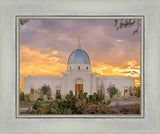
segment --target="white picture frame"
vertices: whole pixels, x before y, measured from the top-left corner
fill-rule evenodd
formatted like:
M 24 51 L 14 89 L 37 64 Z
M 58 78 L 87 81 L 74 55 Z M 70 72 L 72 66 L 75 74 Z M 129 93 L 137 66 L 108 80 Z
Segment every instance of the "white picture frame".
M 1 71 L 0 88 L 0 108 L 1 112 L 0 119 L 0 133 L 8 134 L 13 133 L 19 134 L 20 133 L 28 133 L 32 134 L 37 133 L 41 134 L 42 133 L 92 133 L 124 133 L 149 133 L 158 134 L 160 129 L 160 117 L 160 110 L 159 106 L 160 102 L 159 96 L 160 92 L 159 87 L 160 87 L 159 80 L 159 67 L 160 62 L 158 57 L 160 56 L 159 52 L 160 48 L 159 41 L 159 37 L 160 33 L 159 28 L 159 19 L 158 14 L 160 10 L 158 6 L 159 6 L 159 2 L 155 0 L 153 3 L 149 1 L 140 2 L 137 0 L 135 2 L 127 1 L 119 0 L 121 1 L 100 1 L 102 2 L 94 1 L 92 2 L 88 0 L 86 1 L 76 2 L 71 0 L 69 1 L 57 1 L 59 0 L 52 1 L 46 0 L 45 3 L 41 1 L 25 1 L 21 2 L 19 1 L 11 2 L 9 0 L 5 1 L 1 1 L 0 16 L 1 31 L 0 32 L 1 39 L 0 44 L 1 57 L 0 58 L 1 64 L 0 73 Z M 144 33 L 145 37 L 144 44 L 145 42 L 144 54 L 142 55 L 144 59 L 144 85 L 145 89 L 144 102 L 144 108 L 145 113 L 143 118 L 83 118 L 41 118 L 37 119 L 25 118 L 17 118 L 16 108 L 16 104 L 17 74 L 16 61 L 17 55 L 15 25 L 16 27 L 16 17 L 21 15 L 34 15 L 36 16 L 41 15 L 45 16 L 46 15 L 66 15 L 70 16 L 74 15 L 85 16 L 83 15 L 94 16 L 113 16 L 117 15 L 121 16 L 130 15 L 144 16 L 145 26 Z

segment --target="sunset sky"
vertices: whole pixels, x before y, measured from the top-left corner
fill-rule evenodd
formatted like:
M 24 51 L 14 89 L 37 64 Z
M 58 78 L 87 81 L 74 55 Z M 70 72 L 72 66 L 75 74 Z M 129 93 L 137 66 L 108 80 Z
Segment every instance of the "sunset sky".
M 24 24 L 25 25 L 20 25 L 20 90 L 23 91 L 23 78 L 29 75 L 61 75 L 61 72 L 65 72 L 67 69 L 67 61 L 70 54 L 75 49 L 78 42 L 78 36 L 82 37 L 80 41 L 82 47 L 88 54 L 90 58 L 91 62 L 91 70 L 98 73 L 98 75 L 111 76 L 130 76 L 135 78 L 135 83 L 138 84 L 140 83 L 140 33 L 132 34 L 136 27 L 126 28 L 117 31 L 114 25 L 114 20 L 30 20 L 29 22 Z

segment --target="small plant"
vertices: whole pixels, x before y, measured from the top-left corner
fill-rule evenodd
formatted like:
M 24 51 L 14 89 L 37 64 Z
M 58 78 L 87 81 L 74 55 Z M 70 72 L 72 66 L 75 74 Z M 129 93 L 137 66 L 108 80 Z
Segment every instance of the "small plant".
M 20 101 L 24 101 L 25 99 L 25 97 L 24 92 L 21 92 L 20 95 Z
M 36 113 L 33 109 L 31 110 L 30 106 L 27 111 L 27 114 L 36 114 Z
M 25 100 L 30 101 L 30 94 L 25 94 L 24 96 Z
M 131 85 L 129 88 L 129 92 L 130 96 L 133 96 L 134 94 L 134 89 Z
M 41 108 L 41 101 L 39 100 L 37 100 L 33 106 L 33 109 L 37 110 L 40 106 Z
M 107 105 L 111 104 L 111 100 L 107 100 Z
M 51 89 L 49 85 L 48 86 L 44 84 L 42 87 L 41 92 L 42 90 L 43 95 L 45 95 L 50 96 L 51 94 Z
M 135 86 L 134 89 L 135 95 L 138 97 L 140 97 L 140 86 Z
M 109 94 L 110 98 L 113 98 L 113 94 L 114 96 L 118 91 L 118 89 L 116 89 L 114 84 L 110 84 L 108 88 L 107 89 L 107 90 Z

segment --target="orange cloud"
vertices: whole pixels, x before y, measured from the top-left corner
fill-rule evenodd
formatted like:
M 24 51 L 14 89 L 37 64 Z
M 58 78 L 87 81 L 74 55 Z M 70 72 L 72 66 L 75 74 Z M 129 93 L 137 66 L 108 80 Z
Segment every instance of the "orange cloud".
M 60 75 L 61 73 L 62 72 L 66 70 L 66 64 L 62 63 L 60 58 L 56 57 L 56 56 L 58 53 L 61 54 L 61 52 L 53 51 L 49 52 L 51 53 L 43 54 L 39 52 L 41 51 L 37 50 L 32 50 L 24 46 L 21 46 L 20 49 L 20 91 L 23 91 L 23 78 L 29 75 Z M 53 56 L 50 56 L 51 55 Z
M 92 69 L 93 72 L 97 72 L 99 74 L 97 75 L 110 76 L 129 76 L 135 78 L 135 85 L 139 85 L 140 83 L 140 66 L 138 66 L 136 61 L 135 60 L 131 61 L 127 61 L 124 63 L 121 64 L 126 66 L 125 67 L 123 66 L 115 66 L 109 65 L 102 63 L 98 62 L 94 62 L 94 66 L 93 64 Z
M 63 52 L 59 51 L 55 51 L 51 50 L 44 53 L 37 49 L 38 50 L 32 50 L 29 48 L 25 46 L 21 46 L 20 49 L 20 91 L 23 91 L 23 78 L 29 75 L 61 75 L 61 71 L 62 72 L 66 71 L 67 67 L 67 54 L 66 54 Z M 140 67 L 135 60 L 131 60 L 133 61 L 124 61 L 126 62 L 122 63 L 122 66 L 116 66 L 105 64 L 101 62 L 93 61 L 92 64 L 92 71 L 98 73 L 98 75 L 111 76 L 130 76 L 135 78 L 135 85 L 141 84 L 140 83 Z M 65 57 L 65 61 L 64 59 Z

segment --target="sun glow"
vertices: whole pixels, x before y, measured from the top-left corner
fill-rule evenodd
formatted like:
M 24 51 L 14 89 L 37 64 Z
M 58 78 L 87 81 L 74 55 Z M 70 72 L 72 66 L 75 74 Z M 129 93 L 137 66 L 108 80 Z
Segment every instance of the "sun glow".
M 21 46 L 20 49 L 20 91 L 23 91 L 23 78 L 29 75 L 61 75 L 61 72 L 65 72 L 67 67 L 66 62 L 67 64 L 67 60 L 62 59 L 62 57 L 67 57 L 64 52 L 58 51 L 50 51 L 46 53 L 43 53 L 39 50 L 31 50 L 30 48 L 23 46 Z M 139 85 L 140 83 L 140 66 L 138 66 L 136 61 L 134 60 L 130 61 L 126 61 L 119 66 L 105 64 L 101 62 L 92 61 L 94 62 L 91 65 L 92 71 L 98 73 L 98 75 L 105 76 L 129 76 L 135 78 L 135 85 Z

